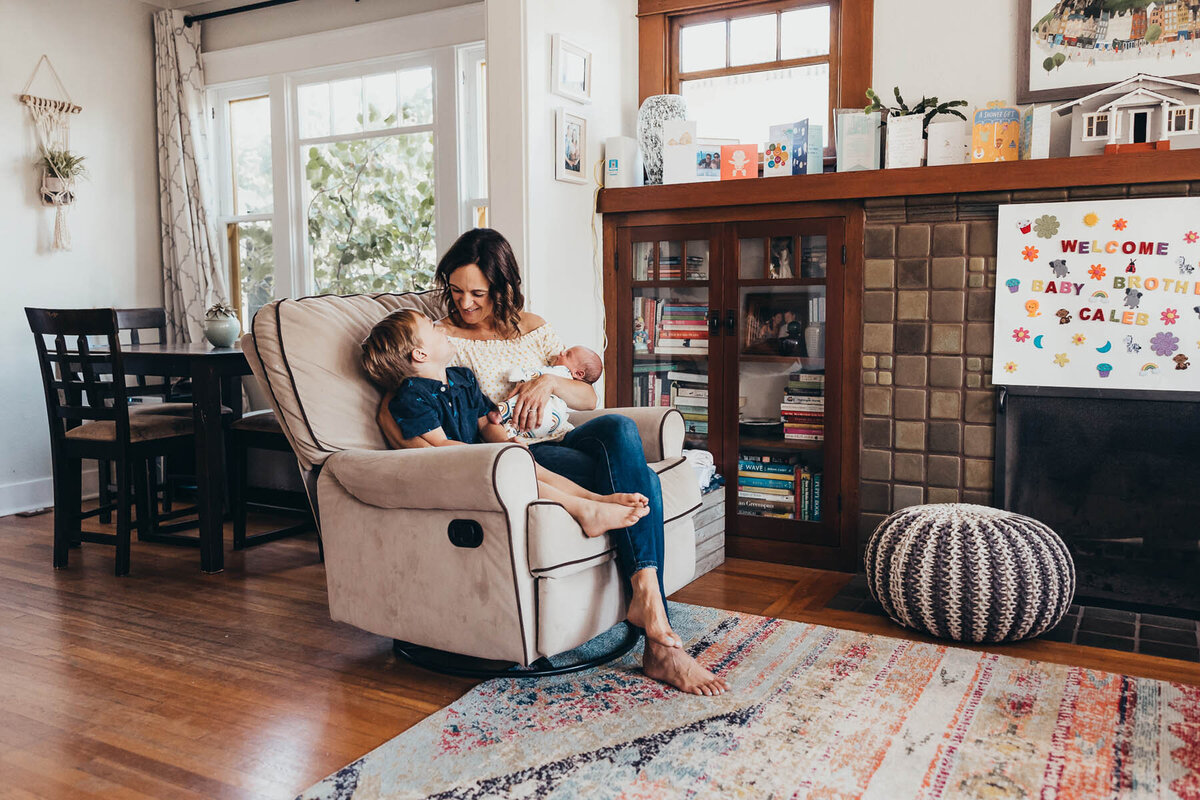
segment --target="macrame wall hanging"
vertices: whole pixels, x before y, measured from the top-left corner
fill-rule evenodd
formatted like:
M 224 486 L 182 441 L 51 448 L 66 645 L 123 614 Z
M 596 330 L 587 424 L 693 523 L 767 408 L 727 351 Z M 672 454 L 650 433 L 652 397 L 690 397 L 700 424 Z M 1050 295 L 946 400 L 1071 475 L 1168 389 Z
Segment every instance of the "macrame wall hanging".
M 70 250 L 71 243 L 66 221 L 66 213 L 75 196 L 74 192 L 76 179 L 84 175 L 83 158 L 72 153 L 69 147 L 69 125 L 70 115 L 79 113 L 82 109 L 72 101 L 47 56 L 42 54 L 32 75 L 18 99 L 28 108 L 34 123 L 42 157 L 36 162 L 42 171 L 40 194 L 42 203 L 56 208 L 53 244 L 54 250 Z M 28 91 L 43 63 L 47 66 L 59 88 L 63 99 L 53 99 L 29 95 Z

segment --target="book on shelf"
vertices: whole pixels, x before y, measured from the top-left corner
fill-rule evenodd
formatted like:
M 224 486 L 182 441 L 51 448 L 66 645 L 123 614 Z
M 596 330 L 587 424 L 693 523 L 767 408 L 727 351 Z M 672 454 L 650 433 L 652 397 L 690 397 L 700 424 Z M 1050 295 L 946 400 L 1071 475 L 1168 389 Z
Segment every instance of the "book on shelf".
M 819 442 L 824 441 L 824 434 L 817 435 L 809 434 L 785 433 L 783 437 L 785 441 L 806 441 Z
M 701 399 L 707 401 L 708 393 L 707 388 L 696 388 L 684 386 L 677 386 L 677 392 L 680 397 L 694 398 L 699 400 Z
M 755 461 L 747 459 L 745 456 L 740 456 L 738 462 L 739 474 L 746 472 L 754 473 L 781 474 L 791 476 L 794 468 L 789 464 L 785 464 Z
M 793 493 L 789 491 L 771 492 L 757 488 L 755 489 L 738 489 L 737 496 L 742 499 L 770 501 L 775 501 L 792 506 L 793 502 L 791 498 Z
M 708 375 L 703 373 L 697 373 L 682 371 L 669 371 L 666 377 L 670 380 L 678 381 L 688 383 L 697 383 L 707 386 L 708 382 Z
M 739 498 L 738 503 L 739 510 L 749 509 L 757 511 L 780 512 L 785 512 L 791 515 L 795 508 L 794 501 L 790 499 L 784 502 L 778 502 L 749 498 Z
M 678 389 L 676 389 L 672 396 L 672 405 L 682 410 L 687 409 L 694 409 L 707 411 L 708 405 L 708 399 L 705 397 L 695 397 L 678 394 Z
M 789 492 L 794 488 L 793 478 L 789 478 L 778 480 L 774 480 L 769 478 L 753 477 L 745 477 L 739 472 L 738 485 L 739 489 L 745 488 L 752 491 L 758 488 L 763 488 L 778 489 Z
M 658 341 L 673 340 L 690 340 L 694 342 L 707 342 L 708 338 L 707 330 L 703 329 L 699 330 L 662 328 L 659 332 Z
M 685 420 L 685 433 L 708 434 L 708 423 L 704 422 Z
M 679 409 L 685 420 L 701 422 L 707 422 L 708 418 L 707 411 L 700 413 Z
M 826 375 L 822 372 L 809 372 L 797 371 L 789 373 L 788 379 L 790 383 L 805 384 L 824 384 Z
M 790 465 L 794 464 L 794 457 L 782 455 L 770 455 L 739 453 L 739 461 L 746 461 L 754 463 L 771 464 L 783 464 Z

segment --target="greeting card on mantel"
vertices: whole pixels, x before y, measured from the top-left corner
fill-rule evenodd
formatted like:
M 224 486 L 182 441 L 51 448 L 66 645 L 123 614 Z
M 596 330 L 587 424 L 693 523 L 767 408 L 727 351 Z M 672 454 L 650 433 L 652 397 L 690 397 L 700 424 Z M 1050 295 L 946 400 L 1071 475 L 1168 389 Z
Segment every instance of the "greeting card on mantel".
M 774 177 L 804 173 L 807 162 L 808 132 L 809 128 L 808 120 L 801 120 L 797 122 L 770 126 L 769 139 L 764 152 L 764 177 Z
M 887 127 L 886 168 L 920 167 L 924 154 L 924 117 L 920 114 L 915 114 L 888 118 Z
M 1200 308 L 1200 197 L 1003 205 L 999 209 L 992 379 L 998 385 L 1136 390 L 1200 391 Z
M 720 176 L 721 180 L 745 179 L 758 177 L 757 164 L 757 144 L 737 144 L 735 145 L 725 145 L 721 147 L 721 157 Z

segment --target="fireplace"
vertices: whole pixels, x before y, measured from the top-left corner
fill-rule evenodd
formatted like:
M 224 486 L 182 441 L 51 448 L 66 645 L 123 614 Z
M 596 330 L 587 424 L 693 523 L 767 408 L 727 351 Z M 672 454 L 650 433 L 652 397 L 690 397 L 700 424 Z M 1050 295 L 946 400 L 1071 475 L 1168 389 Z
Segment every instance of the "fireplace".
M 1062 536 L 1072 553 L 1077 571 L 1077 604 L 1200 618 L 1200 398 L 1191 394 L 1173 393 L 1076 391 L 1021 388 L 1001 390 L 997 407 L 995 505 L 1042 520 Z

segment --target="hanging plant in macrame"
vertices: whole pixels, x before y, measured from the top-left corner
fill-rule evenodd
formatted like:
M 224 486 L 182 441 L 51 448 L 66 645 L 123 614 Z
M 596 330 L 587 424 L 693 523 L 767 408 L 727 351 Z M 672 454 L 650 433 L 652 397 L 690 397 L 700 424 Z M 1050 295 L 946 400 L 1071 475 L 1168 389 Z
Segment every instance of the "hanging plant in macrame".
M 19 97 L 31 114 L 38 138 L 41 156 L 35 163 L 43 171 L 39 193 L 42 203 L 56 208 L 53 248 L 57 250 L 70 250 L 71 243 L 66 221 L 67 210 L 75 198 L 75 181 L 86 174 L 83 157 L 71 152 L 69 145 L 69 115 L 81 112 L 81 107 L 74 104 L 46 55 L 42 55 L 29 81 Z M 48 67 L 65 99 L 53 99 L 29 95 L 28 91 L 43 63 Z

